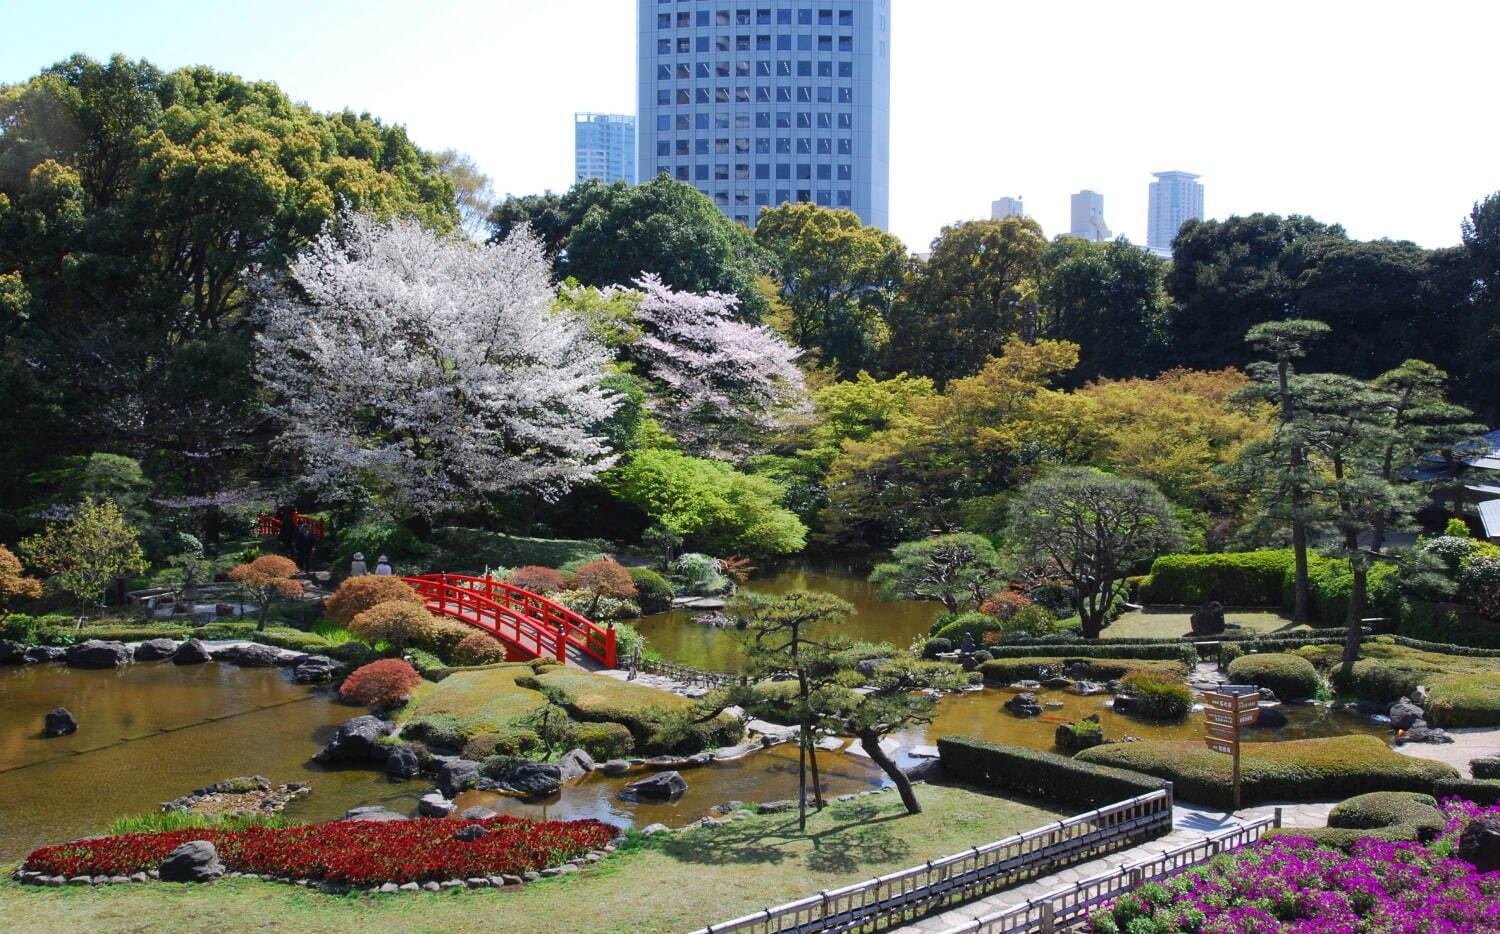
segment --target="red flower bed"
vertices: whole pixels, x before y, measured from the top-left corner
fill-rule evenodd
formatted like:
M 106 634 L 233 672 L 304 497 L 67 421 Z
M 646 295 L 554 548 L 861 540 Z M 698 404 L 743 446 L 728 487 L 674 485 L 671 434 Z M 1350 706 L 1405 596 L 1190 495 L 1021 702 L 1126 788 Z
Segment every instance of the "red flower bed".
M 420 819 L 405 821 L 340 821 L 282 829 L 255 827 L 237 831 L 195 829 L 100 838 L 41 848 L 31 853 L 23 868 L 52 875 L 126 875 L 154 869 L 172 850 L 192 839 L 213 842 L 225 867 L 231 871 L 346 882 L 354 885 L 438 881 L 542 870 L 605 845 L 618 833 L 614 827 L 595 820 L 537 822 L 505 816 L 479 821 Z M 472 842 L 457 841 L 453 835 L 464 826 L 478 823 L 490 832 Z

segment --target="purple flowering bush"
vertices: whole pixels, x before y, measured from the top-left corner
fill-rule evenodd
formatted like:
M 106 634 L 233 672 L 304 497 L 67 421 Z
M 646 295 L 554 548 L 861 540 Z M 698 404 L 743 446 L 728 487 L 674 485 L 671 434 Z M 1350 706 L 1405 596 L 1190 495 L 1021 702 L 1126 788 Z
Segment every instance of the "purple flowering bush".
M 1097 934 L 1167 934 L 1172 931 L 1205 934 L 1462 934 L 1500 931 L 1500 873 L 1479 874 L 1471 864 L 1453 857 L 1455 840 L 1469 820 L 1481 816 L 1500 816 L 1500 807 L 1485 808 L 1451 798 L 1442 807 L 1449 822 L 1445 834 L 1429 846 L 1408 842 L 1360 841 L 1347 852 L 1320 846 L 1308 838 L 1276 837 L 1214 858 L 1207 864 L 1141 888 L 1092 915 L 1089 928 Z

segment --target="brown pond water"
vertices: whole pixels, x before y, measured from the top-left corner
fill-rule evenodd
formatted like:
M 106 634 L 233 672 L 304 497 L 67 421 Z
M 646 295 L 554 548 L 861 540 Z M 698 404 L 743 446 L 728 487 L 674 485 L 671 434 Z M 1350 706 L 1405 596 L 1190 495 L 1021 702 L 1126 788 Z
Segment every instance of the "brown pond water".
M 777 594 L 797 590 L 814 590 L 832 593 L 855 606 L 855 614 L 842 625 L 813 633 L 818 638 L 836 630 L 859 640 L 891 643 L 905 648 L 916 635 L 927 636 L 931 623 L 941 610 L 939 604 L 908 601 L 888 602 L 877 599 L 877 588 L 866 579 L 868 568 L 852 566 L 792 567 L 746 583 L 742 589 L 758 593 Z M 634 625 L 646 637 L 649 647 L 669 661 L 712 670 L 739 671 L 744 661 L 735 630 L 717 628 L 693 622 L 692 617 L 703 611 L 674 611 L 644 617 Z

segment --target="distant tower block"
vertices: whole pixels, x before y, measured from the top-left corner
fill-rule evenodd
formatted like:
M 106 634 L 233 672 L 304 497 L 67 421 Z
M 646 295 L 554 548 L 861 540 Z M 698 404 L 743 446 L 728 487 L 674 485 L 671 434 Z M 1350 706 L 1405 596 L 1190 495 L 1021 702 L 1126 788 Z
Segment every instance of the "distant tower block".
M 1190 219 L 1204 219 L 1203 186 L 1197 182 L 1199 175 L 1178 171 L 1153 173 L 1157 181 L 1149 185 L 1148 231 L 1147 246 L 1160 255 L 1170 255 L 1172 241 L 1183 224 Z
M 998 220 L 1013 217 L 1019 218 L 1025 216 L 1022 198 L 1004 197 L 992 202 L 992 219 Z
M 1091 190 L 1083 190 L 1071 196 L 1071 218 L 1070 235 L 1094 242 L 1102 242 L 1110 239 L 1111 233 L 1104 219 L 1103 204 L 1103 196 Z

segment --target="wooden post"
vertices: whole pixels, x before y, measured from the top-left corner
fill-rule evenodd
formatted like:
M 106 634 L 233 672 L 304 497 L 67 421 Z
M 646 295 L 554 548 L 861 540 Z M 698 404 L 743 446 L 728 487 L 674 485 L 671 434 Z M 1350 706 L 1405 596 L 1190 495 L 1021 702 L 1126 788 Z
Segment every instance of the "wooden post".
M 1212 750 L 1232 756 L 1233 812 L 1242 808 L 1242 785 L 1240 755 L 1240 729 L 1258 719 L 1259 690 L 1254 685 L 1225 685 L 1221 692 L 1205 693 L 1205 743 Z

